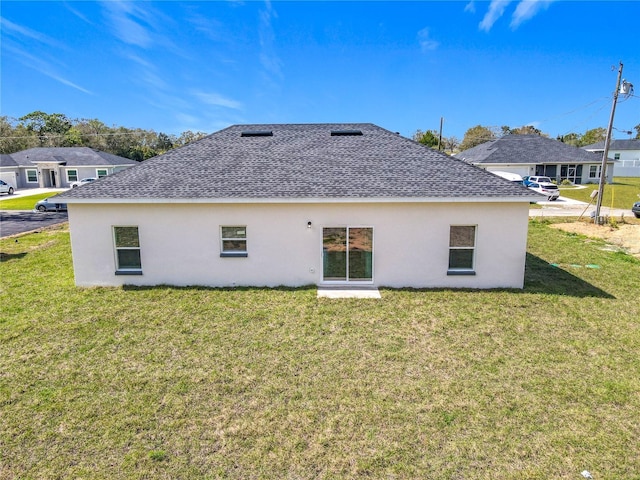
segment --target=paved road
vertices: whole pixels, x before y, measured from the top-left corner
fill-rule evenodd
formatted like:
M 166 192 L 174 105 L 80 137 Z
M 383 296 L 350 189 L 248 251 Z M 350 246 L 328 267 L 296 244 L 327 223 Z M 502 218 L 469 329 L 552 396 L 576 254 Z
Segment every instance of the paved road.
M 529 217 L 536 217 L 544 216 L 551 217 L 578 217 L 583 214 L 583 218 L 590 219 L 590 214 L 596 210 L 595 204 L 589 205 L 586 203 L 570 199 L 561 196 L 557 201 L 542 201 L 537 203 L 543 208 L 529 210 Z M 623 215 L 628 218 L 634 217 L 632 210 L 616 209 L 612 209 L 608 207 L 602 206 L 600 212 L 601 216 L 606 216 L 619 218 Z
M 0 211 L 0 237 L 5 237 L 21 233 L 26 232 L 53 225 L 65 222 L 68 220 L 67 212 L 50 212 L 44 213 L 28 211 Z

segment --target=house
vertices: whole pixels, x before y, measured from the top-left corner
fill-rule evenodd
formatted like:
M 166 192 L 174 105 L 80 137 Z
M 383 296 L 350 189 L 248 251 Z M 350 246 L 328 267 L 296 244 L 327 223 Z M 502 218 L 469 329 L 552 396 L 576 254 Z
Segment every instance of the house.
M 458 153 L 455 157 L 471 164 L 490 171 L 498 171 L 515 173 L 524 176 L 547 176 L 559 183 L 564 180 L 568 180 L 575 184 L 599 183 L 602 160 L 602 156 L 549 138 L 537 135 L 524 135 L 510 134 Z M 606 172 L 607 182 L 611 183 L 613 178 L 613 160 L 608 160 Z
M 42 188 L 46 187 L 61 188 L 69 187 L 72 182 L 91 177 L 100 178 L 137 164 L 138 162 L 112 154 L 85 147 L 44 147 L 42 148 L 33 148 L 10 154 L 0 155 L 0 178 L 16 188 Z
M 608 153 L 608 157 L 612 158 L 617 161 L 616 166 L 616 175 L 622 177 L 640 177 L 640 139 L 611 140 Z M 604 141 L 582 147 L 584 150 L 602 155 L 604 151 Z
M 78 189 L 69 190 L 58 197 L 68 205 L 75 278 L 77 286 L 157 285 L 246 286 L 276 286 L 329 285 L 410 287 L 523 288 L 529 203 L 541 199 L 537 193 L 372 124 L 298 124 L 236 125 Z

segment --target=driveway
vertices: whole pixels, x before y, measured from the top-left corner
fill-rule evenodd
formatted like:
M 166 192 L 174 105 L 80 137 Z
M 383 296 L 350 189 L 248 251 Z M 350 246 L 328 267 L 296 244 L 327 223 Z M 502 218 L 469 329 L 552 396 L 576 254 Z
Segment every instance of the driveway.
M 38 229 L 65 222 L 68 220 L 67 212 L 51 212 L 43 213 L 32 211 L 2 210 L 2 201 L 22 196 L 27 197 L 43 193 L 49 193 L 53 195 L 64 191 L 68 189 L 44 188 L 17 189 L 14 195 L 4 195 L 0 196 L 0 237 L 6 237 Z
M 529 217 L 578 217 L 582 214 L 584 218 L 590 218 L 590 214 L 596 210 L 595 204 L 588 205 L 587 203 L 560 196 L 556 201 L 540 201 L 536 203 L 543 208 L 529 209 Z M 620 217 L 623 215 L 626 217 L 633 217 L 631 210 L 617 209 L 613 209 L 608 207 L 602 206 L 600 212 L 601 216 Z
M 0 237 L 6 237 L 25 232 L 36 230 L 53 225 L 66 222 L 68 219 L 67 212 L 50 212 L 44 213 L 29 211 L 0 211 Z

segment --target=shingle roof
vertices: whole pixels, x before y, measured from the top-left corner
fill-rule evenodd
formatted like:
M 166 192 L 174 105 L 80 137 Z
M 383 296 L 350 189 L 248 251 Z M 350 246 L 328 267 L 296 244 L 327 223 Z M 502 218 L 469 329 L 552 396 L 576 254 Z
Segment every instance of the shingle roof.
M 8 154 L 0 154 L 0 167 L 17 167 L 18 165 L 14 159 Z
M 610 150 L 640 150 L 640 139 L 623 139 L 619 140 L 611 140 L 610 146 Z M 605 142 L 601 141 L 593 144 L 582 147 L 582 149 L 587 150 L 595 150 L 604 151 L 604 146 Z
M 549 138 L 536 135 L 518 135 L 514 134 L 505 136 L 458 153 L 455 157 L 472 164 L 533 164 L 564 163 L 592 163 L 601 161 L 601 157 L 596 154 Z
M 457 197 L 512 198 L 527 201 L 532 198 L 532 191 L 372 124 L 294 124 L 236 125 L 222 130 L 200 140 L 145 161 L 138 165 L 61 195 L 67 199 L 102 199 L 139 201 L 153 199 L 324 199 Z M 348 130 L 360 131 L 363 135 L 343 134 Z M 259 136 L 245 135 L 251 131 L 262 132 Z M 331 135 L 332 131 L 341 131 L 342 135 Z
M 113 166 L 134 165 L 139 162 L 119 156 L 85 147 L 42 147 L 38 148 L 33 148 L 14 153 L 9 156 L 20 166 L 34 166 L 34 162 L 66 162 L 66 166 L 74 167 L 91 166 Z

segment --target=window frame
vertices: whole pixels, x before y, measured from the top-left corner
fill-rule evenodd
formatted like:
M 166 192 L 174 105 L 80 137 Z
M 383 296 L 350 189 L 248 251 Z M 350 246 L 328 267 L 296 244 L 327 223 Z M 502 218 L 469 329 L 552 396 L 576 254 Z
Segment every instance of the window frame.
M 67 181 L 68 183 L 78 181 L 78 170 L 76 169 L 66 169 L 66 173 Z M 75 172 L 72 176 L 71 172 Z M 73 179 L 70 177 L 74 176 L 75 178 Z
M 241 258 L 248 257 L 248 240 L 247 225 L 219 225 L 220 245 L 220 257 L 232 257 Z M 244 250 L 225 250 L 225 241 L 244 242 Z M 237 229 L 244 229 L 244 237 L 234 236 L 224 236 L 224 229 L 230 229 L 228 228 Z
M 447 275 L 475 275 L 476 256 L 478 229 L 478 225 L 464 224 L 449 225 L 449 228 L 448 266 Z M 461 246 L 451 246 L 453 229 L 457 227 L 473 227 L 473 245 L 469 246 L 465 245 Z M 468 267 L 452 267 L 451 262 L 452 258 L 451 255 L 453 250 L 464 250 L 471 251 L 472 254 L 471 259 L 471 265 Z
M 115 275 L 142 275 L 142 267 L 141 250 L 139 226 L 135 225 L 112 225 L 112 233 L 114 249 L 114 257 L 116 269 L 115 270 Z M 136 228 L 137 232 L 137 241 L 138 245 L 137 247 L 125 246 L 118 246 L 116 231 L 119 228 Z M 119 252 L 121 250 L 137 250 L 139 259 L 139 267 L 120 267 Z
M 27 169 L 25 170 L 26 182 L 29 183 L 38 183 L 38 170 L 36 169 Z M 35 172 L 35 180 L 30 180 L 30 176 L 29 173 L 31 172 Z
M 101 169 L 96 169 L 96 179 L 99 179 L 105 177 L 109 175 L 108 170 L 109 169 L 103 168 L 99 168 Z M 103 171 L 105 172 L 104 175 L 100 175 L 99 171 Z

